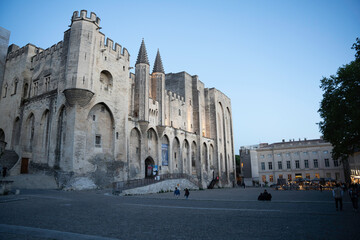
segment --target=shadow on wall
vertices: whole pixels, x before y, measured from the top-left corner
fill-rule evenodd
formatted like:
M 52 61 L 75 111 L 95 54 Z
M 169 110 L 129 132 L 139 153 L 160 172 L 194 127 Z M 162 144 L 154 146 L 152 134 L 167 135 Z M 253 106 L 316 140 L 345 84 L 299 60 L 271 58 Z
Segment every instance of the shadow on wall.
M 115 161 L 114 157 L 109 154 L 97 154 L 94 158 L 89 161 L 96 166 L 96 168 L 95 172 L 91 173 L 90 177 L 98 187 L 111 187 L 115 177 L 119 175 L 125 165 L 125 163 L 121 161 Z

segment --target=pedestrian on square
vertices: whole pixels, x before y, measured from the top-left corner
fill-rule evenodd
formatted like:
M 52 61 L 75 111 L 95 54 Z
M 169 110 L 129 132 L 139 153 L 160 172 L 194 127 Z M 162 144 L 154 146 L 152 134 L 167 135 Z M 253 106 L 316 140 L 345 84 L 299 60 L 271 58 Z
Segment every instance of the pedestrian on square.
M 174 196 L 178 198 L 180 195 L 180 190 L 176 187 L 174 192 Z
M 340 211 L 342 211 L 343 206 L 342 199 L 343 195 L 343 191 L 339 184 L 336 184 L 336 186 L 333 190 L 333 196 L 335 200 L 336 210 L 337 212 L 338 210 L 338 206 L 340 203 Z
M 189 189 L 187 188 L 183 191 L 185 191 L 184 197 L 185 195 L 186 199 L 188 199 L 190 192 L 189 194 Z
M 356 185 L 352 184 L 350 187 L 349 191 L 349 195 L 351 199 L 353 207 L 353 209 L 356 213 L 358 210 L 358 203 L 359 191 Z

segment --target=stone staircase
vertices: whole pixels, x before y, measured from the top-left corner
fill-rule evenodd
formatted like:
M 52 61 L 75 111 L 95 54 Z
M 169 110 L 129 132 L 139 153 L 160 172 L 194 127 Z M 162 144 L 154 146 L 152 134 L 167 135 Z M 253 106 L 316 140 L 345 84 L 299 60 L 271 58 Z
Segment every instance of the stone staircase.
M 8 171 L 15 166 L 15 165 L 19 159 L 19 157 L 15 151 L 11 150 L 5 150 L 1 156 L 0 159 L 0 164 L 1 168 L 4 167 L 6 167 Z

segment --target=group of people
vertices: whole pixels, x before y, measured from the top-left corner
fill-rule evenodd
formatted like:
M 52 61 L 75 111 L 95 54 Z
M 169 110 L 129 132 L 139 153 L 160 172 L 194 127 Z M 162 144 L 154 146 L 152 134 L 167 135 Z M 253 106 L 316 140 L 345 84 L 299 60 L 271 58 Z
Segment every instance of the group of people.
M 180 195 L 180 190 L 176 187 L 174 192 L 174 196 L 178 198 Z M 185 188 L 184 193 L 185 191 L 184 198 L 185 196 L 187 200 L 188 198 L 190 193 L 188 188 Z
M 260 193 L 259 197 L 258 195 L 258 200 L 261 201 L 271 201 L 272 195 L 269 193 L 268 193 L 266 189 L 265 189 L 263 193 Z
M 334 191 L 332 191 L 335 202 L 336 210 L 337 211 L 340 209 L 341 212 L 343 209 L 343 204 L 342 200 L 344 193 L 343 187 L 342 189 L 340 185 L 341 184 L 337 184 L 333 190 Z M 356 212 L 358 212 L 358 206 L 359 190 L 358 186 L 354 184 L 352 184 L 349 189 L 348 191 L 352 202 L 353 210 Z

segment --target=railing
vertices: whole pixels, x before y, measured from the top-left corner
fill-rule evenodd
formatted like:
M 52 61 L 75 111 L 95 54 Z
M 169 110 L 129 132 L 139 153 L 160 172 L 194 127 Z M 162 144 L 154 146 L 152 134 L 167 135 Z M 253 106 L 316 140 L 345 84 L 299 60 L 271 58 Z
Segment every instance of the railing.
M 123 191 L 124 190 L 141 187 L 153 184 L 159 182 L 172 179 L 186 179 L 188 180 L 197 186 L 199 186 L 199 181 L 195 178 L 187 174 L 181 173 L 167 173 L 169 174 L 164 174 L 156 176 L 154 176 L 151 178 L 138 179 L 125 181 L 115 182 L 113 184 L 113 193 L 119 193 Z

